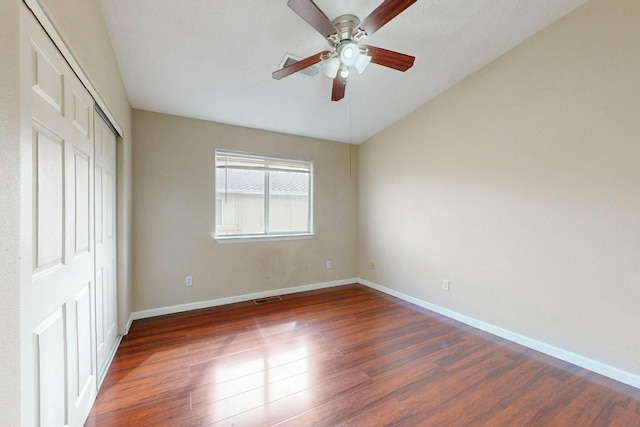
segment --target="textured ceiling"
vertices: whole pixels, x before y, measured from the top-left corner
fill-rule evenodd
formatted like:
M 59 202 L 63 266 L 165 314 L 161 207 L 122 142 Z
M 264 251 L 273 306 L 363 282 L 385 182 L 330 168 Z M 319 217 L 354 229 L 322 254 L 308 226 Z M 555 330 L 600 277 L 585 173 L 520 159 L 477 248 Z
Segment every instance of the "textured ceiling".
M 371 64 L 362 75 L 351 72 L 345 98 L 338 102 L 330 102 L 331 80 L 320 73 L 313 78 L 294 74 L 279 81 L 272 79 L 271 73 L 279 67 L 286 52 L 302 58 L 326 49 L 328 45 L 324 38 L 287 7 L 286 0 L 101 0 L 117 59 L 131 104 L 135 108 L 254 128 L 345 142 L 361 143 L 387 127 L 491 61 L 588 0 L 419 0 L 368 39 L 365 43 L 415 56 L 415 66 L 404 73 Z M 380 4 L 381 0 L 315 0 L 330 19 L 346 13 L 356 14 L 362 20 Z

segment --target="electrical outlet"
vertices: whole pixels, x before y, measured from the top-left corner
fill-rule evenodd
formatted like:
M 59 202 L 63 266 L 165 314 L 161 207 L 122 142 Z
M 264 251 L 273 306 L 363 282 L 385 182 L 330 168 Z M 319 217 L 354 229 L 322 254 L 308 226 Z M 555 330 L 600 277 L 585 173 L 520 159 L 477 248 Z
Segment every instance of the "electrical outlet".
M 331 269 L 332 267 L 332 262 L 331 260 L 327 260 L 326 263 L 326 267 L 327 269 Z
M 375 270 L 375 262 L 371 261 L 373 262 L 370 262 L 370 268 L 371 270 Z
M 448 291 L 450 290 L 450 281 L 448 280 L 443 280 L 442 283 L 442 289 Z
M 186 286 L 192 286 L 193 283 L 192 276 L 186 276 L 186 283 L 185 281 Z

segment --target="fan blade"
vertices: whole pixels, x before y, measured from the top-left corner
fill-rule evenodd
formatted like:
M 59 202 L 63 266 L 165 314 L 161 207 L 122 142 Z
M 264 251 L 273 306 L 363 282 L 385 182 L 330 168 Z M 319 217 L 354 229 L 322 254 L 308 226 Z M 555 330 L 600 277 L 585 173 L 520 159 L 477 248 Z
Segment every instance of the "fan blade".
M 372 57 L 371 62 L 380 65 L 398 70 L 404 72 L 413 66 L 415 57 L 397 52 L 369 45 L 366 45 L 361 47 L 368 49 L 368 55 Z
M 347 79 L 343 77 L 339 73 L 333 80 L 332 96 L 331 99 L 333 101 L 338 101 L 344 98 L 347 81 Z
M 331 35 L 339 32 L 322 10 L 315 4 L 313 0 L 289 0 L 287 5 L 310 25 L 326 38 Z
M 322 56 L 329 53 L 329 51 L 323 51 L 294 63 L 288 66 L 273 72 L 272 75 L 273 78 L 278 80 L 302 70 L 320 62 Z
M 363 20 L 359 27 L 361 28 L 370 36 L 379 29 L 406 9 L 418 0 L 384 0 L 368 17 Z

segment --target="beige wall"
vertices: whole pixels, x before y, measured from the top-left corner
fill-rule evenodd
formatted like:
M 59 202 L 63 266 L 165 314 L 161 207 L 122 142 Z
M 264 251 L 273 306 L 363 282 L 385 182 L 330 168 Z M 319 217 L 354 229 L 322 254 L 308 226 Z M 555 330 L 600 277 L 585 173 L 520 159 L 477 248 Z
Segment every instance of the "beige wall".
M 20 387 L 20 360 L 19 347 L 20 331 L 19 256 L 20 176 L 19 159 L 20 137 L 19 95 L 19 0 L 0 1 L 1 22 L 0 27 L 0 188 L 0 299 L 2 306 L 0 313 L 0 406 L 0 419 L 3 425 L 17 426 L 20 422 L 20 397 L 18 391 Z
M 51 21 L 69 49 L 114 117 L 123 134 L 118 140 L 117 150 L 118 210 L 117 218 L 118 234 L 118 274 L 119 324 L 121 333 L 132 311 L 133 292 L 132 287 L 131 245 L 132 197 L 132 153 L 131 110 L 103 14 L 100 0 L 37 0 Z
M 640 3 L 636 0 L 593 0 L 359 147 L 359 276 L 401 292 L 601 362 L 640 376 L 640 145 Z M 442 279 L 451 280 L 451 292 L 441 290 Z M 376 262 L 376 270 L 370 270 L 370 261 Z
M 353 178 L 349 175 L 349 145 L 244 128 L 135 110 L 133 116 L 134 130 L 134 253 L 135 311 L 143 310 L 351 278 L 356 275 L 356 166 L 357 148 L 353 147 Z M 215 224 L 214 152 L 217 148 L 297 158 L 314 161 L 314 226 L 316 235 L 310 239 L 263 242 L 217 243 L 212 237 Z M 193 287 L 185 287 L 186 275 L 193 275 Z M 326 269 L 326 260 L 332 260 L 333 269 Z

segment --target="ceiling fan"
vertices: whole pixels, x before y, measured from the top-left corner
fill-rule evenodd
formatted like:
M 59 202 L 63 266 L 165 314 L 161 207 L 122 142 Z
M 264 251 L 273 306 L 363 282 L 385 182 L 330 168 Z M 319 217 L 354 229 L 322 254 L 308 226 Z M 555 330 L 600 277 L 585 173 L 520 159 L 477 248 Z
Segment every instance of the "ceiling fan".
M 331 101 L 339 101 L 344 97 L 348 74 L 351 66 L 361 74 L 370 62 L 404 72 L 413 66 L 415 57 L 369 45 L 359 44 L 418 0 L 384 0 L 371 14 L 361 21 L 354 15 L 349 14 L 340 16 L 331 21 L 312 0 L 289 0 L 287 5 L 329 41 L 330 48 L 273 72 L 272 77 L 278 80 L 314 65 L 322 61 L 322 68 L 324 73 L 333 80 Z

